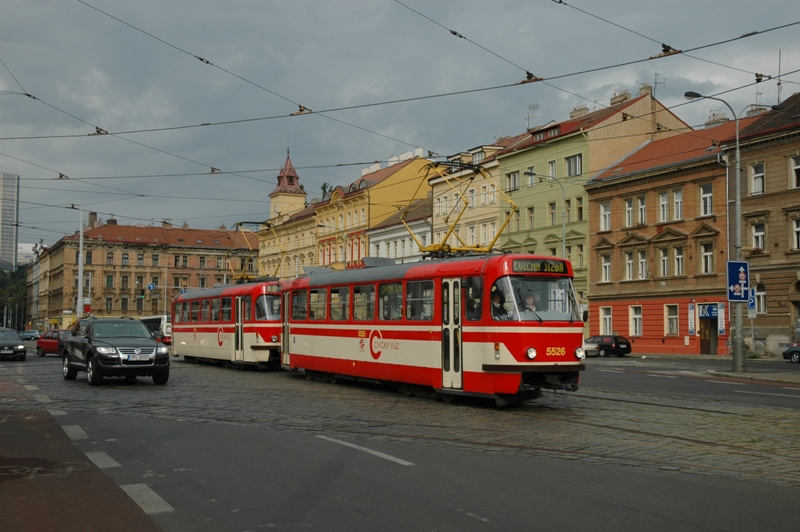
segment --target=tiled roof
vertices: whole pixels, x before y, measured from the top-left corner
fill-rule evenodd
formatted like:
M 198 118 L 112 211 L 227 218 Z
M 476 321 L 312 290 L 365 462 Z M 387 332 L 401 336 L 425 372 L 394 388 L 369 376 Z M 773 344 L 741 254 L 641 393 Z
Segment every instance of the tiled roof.
M 287 149 L 287 157 L 285 163 L 278 176 L 278 182 L 276 188 L 270 193 L 270 197 L 278 193 L 307 195 L 306 193 L 300 186 L 299 177 L 294 168 Z
M 649 141 L 641 145 L 622 159 L 616 162 L 606 169 L 593 176 L 589 184 L 638 173 L 651 172 L 662 168 L 666 168 L 714 157 L 721 151 L 719 146 L 735 136 L 735 121 L 728 121 L 713 126 L 655 141 Z M 753 117 L 740 120 L 740 129 L 754 122 L 757 118 Z
M 553 124 L 548 124 L 540 128 L 533 129 L 528 132 L 529 137 L 526 141 L 517 142 L 497 153 L 497 157 L 520 150 L 528 148 L 536 144 L 542 143 L 563 137 L 577 132 L 595 127 L 601 124 L 610 117 L 626 109 L 646 96 L 647 95 L 641 95 L 634 98 L 630 99 L 618 104 L 613 105 L 573 118 Z M 534 135 L 545 132 L 544 139 L 536 139 Z M 551 130 L 558 132 L 549 137 L 546 132 Z
M 426 197 L 414 201 L 409 205 L 407 214 L 405 220 L 408 222 L 424 219 L 432 215 L 432 203 L 430 198 Z M 406 209 L 402 208 L 382 222 L 373 227 L 372 229 L 380 229 L 390 227 L 397 225 L 402 225 L 401 218 Z
M 242 232 L 229 230 L 201 229 L 196 229 L 156 226 L 137 226 L 110 224 L 106 224 L 95 228 L 84 231 L 84 242 L 103 242 L 123 244 L 152 245 L 160 245 L 175 248 L 214 248 L 221 249 L 238 248 L 247 249 L 249 240 L 251 249 L 258 249 L 258 237 L 253 233 L 246 233 L 247 240 Z M 63 238 L 67 240 L 78 240 L 80 236 L 76 233 Z
M 740 140 L 749 137 L 768 134 L 788 130 L 800 128 L 800 93 L 796 93 L 779 104 L 779 109 L 769 111 L 760 116 L 753 124 L 740 130 Z

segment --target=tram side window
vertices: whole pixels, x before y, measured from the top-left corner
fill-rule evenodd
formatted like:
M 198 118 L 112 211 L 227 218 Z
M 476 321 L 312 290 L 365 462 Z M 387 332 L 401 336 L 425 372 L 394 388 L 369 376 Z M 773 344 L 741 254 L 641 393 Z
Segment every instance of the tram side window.
M 375 309 L 375 287 L 370 284 L 365 286 L 358 286 L 354 287 L 353 298 L 353 319 L 359 321 L 370 321 L 374 319 Z
M 433 281 L 408 281 L 406 287 L 406 318 L 410 320 L 431 320 L 433 313 L 433 294 L 434 286 Z
M 330 298 L 330 316 L 331 320 L 347 320 L 349 317 L 349 287 L 340 287 L 338 288 L 332 288 Z
M 179 303 L 176 303 L 173 309 L 173 322 L 176 323 L 180 323 L 181 321 L 182 303 L 178 302 Z
M 220 299 L 216 298 L 211 301 L 211 321 L 219 321 L 220 305 Z
M 190 321 L 190 302 L 185 302 L 183 303 L 182 312 L 182 319 L 181 321 L 185 323 Z
M 211 301 L 206 299 L 202 301 L 201 316 L 201 322 L 210 322 L 210 309 Z
M 466 320 L 471 321 L 475 321 L 479 320 L 481 316 L 482 306 L 481 294 L 482 290 L 482 283 L 481 278 L 477 277 L 467 278 L 464 283 L 466 295 Z
M 402 317 L 402 283 L 389 283 L 379 285 L 380 319 L 385 320 L 400 320 Z
M 252 321 L 252 301 L 251 296 L 246 296 L 242 298 L 244 316 L 243 317 L 243 321 L 248 322 Z
M 191 321 L 194 322 L 199 322 L 200 308 L 200 301 L 192 301 L 191 304 Z
M 292 320 L 305 320 L 307 317 L 307 299 L 308 295 L 306 290 L 292 292 Z
M 266 295 L 262 294 L 257 297 L 255 309 L 257 321 L 275 320 L 279 318 L 280 314 L 279 306 L 280 304 L 280 298 L 275 295 Z
M 232 321 L 232 301 L 230 297 L 223 297 L 221 305 L 221 321 L 228 322 Z
M 323 320 L 326 318 L 327 302 L 327 291 L 324 289 L 312 289 L 310 292 L 310 316 L 312 320 Z

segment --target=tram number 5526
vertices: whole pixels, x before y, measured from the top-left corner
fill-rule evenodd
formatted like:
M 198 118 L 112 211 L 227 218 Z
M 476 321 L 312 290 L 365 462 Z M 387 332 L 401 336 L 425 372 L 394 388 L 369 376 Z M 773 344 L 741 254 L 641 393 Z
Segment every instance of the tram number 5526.
M 547 347 L 545 351 L 545 356 L 565 356 L 566 352 L 566 348 L 562 347 Z

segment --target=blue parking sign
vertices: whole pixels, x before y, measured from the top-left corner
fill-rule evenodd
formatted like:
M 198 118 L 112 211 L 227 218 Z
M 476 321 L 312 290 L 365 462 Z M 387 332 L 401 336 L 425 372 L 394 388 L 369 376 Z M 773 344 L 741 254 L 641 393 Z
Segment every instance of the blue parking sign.
M 727 261 L 727 268 L 728 302 L 747 302 L 749 290 L 749 263 L 746 261 Z

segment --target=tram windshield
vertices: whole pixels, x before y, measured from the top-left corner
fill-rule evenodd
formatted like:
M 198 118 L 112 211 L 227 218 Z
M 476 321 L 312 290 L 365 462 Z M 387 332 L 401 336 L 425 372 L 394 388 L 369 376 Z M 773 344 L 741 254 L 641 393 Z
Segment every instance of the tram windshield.
M 279 294 L 273 295 L 272 294 L 266 295 L 261 294 L 256 301 L 256 319 L 260 321 L 280 321 L 280 298 Z
M 491 312 L 493 319 L 507 321 L 536 321 L 540 322 L 549 321 L 581 321 L 581 312 L 575 296 L 570 278 L 548 278 L 524 276 L 511 276 L 498 279 L 491 288 Z

